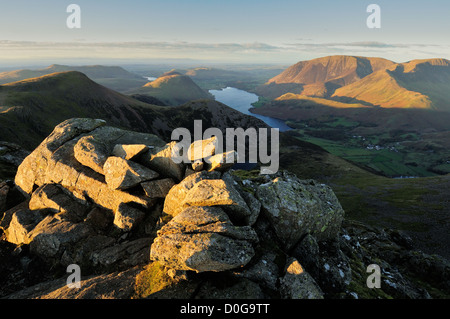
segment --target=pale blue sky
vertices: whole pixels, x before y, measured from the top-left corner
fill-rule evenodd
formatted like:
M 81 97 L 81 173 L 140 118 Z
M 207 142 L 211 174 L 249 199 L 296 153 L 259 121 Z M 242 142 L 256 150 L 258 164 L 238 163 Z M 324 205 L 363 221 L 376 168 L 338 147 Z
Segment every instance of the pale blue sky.
M 79 0 L 63 1 L 59 0 L 11 1 L 0 0 L 0 63 L 11 61 L 90 59 L 131 59 L 142 62 L 147 59 L 164 58 L 196 59 L 213 61 L 236 62 L 292 63 L 297 61 L 326 55 L 347 54 L 385 57 L 399 62 L 417 58 L 442 57 L 450 59 L 450 0 L 410 1 L 362 0 L 319 0 L 315 1 L 289 0 L 132 0 L 125 1 L 111 0 Z M 74 30 L 66 28 L 66 8 L 71 2 L 81 6 L 81 29 Z M 366 25 L 366 8 L 371 2 L 381 6 L 381 29 L 368 29 Z

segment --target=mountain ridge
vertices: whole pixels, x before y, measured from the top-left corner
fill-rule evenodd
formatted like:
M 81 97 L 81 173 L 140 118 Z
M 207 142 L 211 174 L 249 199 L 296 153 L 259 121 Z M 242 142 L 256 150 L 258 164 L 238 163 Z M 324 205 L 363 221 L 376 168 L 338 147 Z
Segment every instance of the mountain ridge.
M 141 88 L 130 91 L 129 94 L 138 94 L 151 96 L 161 101 L 166 104 L 171 106 L 180 105 L 192 100 L 203 99 L 213 99 L 212 95 L 199 87 L 189 76 L 183 75 L 175 70 L 171 70 L 163 74 L 155 80 L 147 83 L 143 86 Z
M 445 110 L 450 111 L 450 94 L 447 89 L 450 83 L 450 61 L 440 58 L 413 60 L 402 63 L 397 63 L 381 58 L 377 58 L 349 56 L 330 56 L 296 63 L 257 89 L 257 93 L 273 100 L 289 93 L 311 97 L 333 99 L 342 102 L 359 103 L 388 108 L 416 108 Z

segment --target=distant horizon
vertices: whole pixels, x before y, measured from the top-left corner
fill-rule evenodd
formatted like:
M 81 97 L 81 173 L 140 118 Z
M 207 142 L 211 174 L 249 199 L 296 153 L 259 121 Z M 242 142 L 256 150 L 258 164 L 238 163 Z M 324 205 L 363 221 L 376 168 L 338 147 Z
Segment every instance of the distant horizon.
M 303 59 L 290 62 L 254 62 L 228 61 L 201 60 L 177 58 L 171 59 L 149 59 L 143 60 L 121 59 L 109 60 L 111 59 L 64 59 L 33 61 L 16 61 L 5 64 L 0 60 L 0 72 L 16 70 L 20 68 L 25 69 L 35 69 L 46 68 L 55 65 L 71 66 L 75 67 L 84 66 L 93 66 L 97 65 L 102 66 L 138 67 L 153 66 L 162 66 L 166 65 L 180 68 L 203 67 L 214 67 L 218 68 L 239 67 L 287 67 L 302 61 L 312 60 L 332 56 L 352 56 L 370 58 L 379 58 L 391 60 L 380 56 L 372 56 L 336 54 L 313 57 L 310 59 Z M 450 60 L 449 58 L 438 56 L 433 57 L 414 59 L 407 59 L 403 61 L 390 60 L 396 63 L 406 63 L 414 60 L 443 59 Z
M 113 0 L 107 2 L 82 0 L 73 0 L 80 8 L 80 28 L 69 28 L 67 22 L 70 15 L 66 10 L 69 3 L 55 0 L 26 1 L 19 0 L 0 4 L 0 66 L 48 64 L 91 64 L 95 61 L 108 61 L 100 63 L 118 64 L 129 63 L 145 64 L 149 61 L 174 61 L 183 60 L 206 63 L 289 65 L 303 60 L 332 55 L 347 55 L 385 58 L 398 63 L 416 59 L 439 58 L 450 59 L 450 21 L 447 16 L 450 11 L 450 2 L 442 0 L 418 1 L 396 1 L 378 0 L 374 2 L 381 8 L 380 28 L 369 28 L 367 21 L 371 14 L 366 11 L 370 2 L 358 2 L 347 0 L 325 0 L 318 2 L 295 0 L 240 1 L 232 0 L 225 2 L 214 0 L 132 0 L 125 2 Z

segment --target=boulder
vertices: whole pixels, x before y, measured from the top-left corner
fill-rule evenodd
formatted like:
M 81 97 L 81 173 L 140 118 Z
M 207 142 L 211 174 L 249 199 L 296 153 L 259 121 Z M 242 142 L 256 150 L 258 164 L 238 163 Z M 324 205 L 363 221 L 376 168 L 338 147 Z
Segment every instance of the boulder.
M 258 240 L 256 233 L 248 226 L 243 227 L 233 226 L 226 213 L 218 207 L 190 207 L 176 216 L 158 232 L 158 236 L 151 246 L 150 258 L 159 262 L 169 268 L 180 270 L 192 270 L 198 272 L 210 271 L 217 272 L 241 267 L 246 265 L 254 255 L 252 243 Z
M 324 297 L 322 292 L 320 288 L 311 276 L 306 272 L 303 269 L 299 262 L 294 258 L 289 258 L 286 264 L 285 274 L 280 280 L 280 290 L 282 298 L 287 299 L 323 299 Z
M 318 244 L 314 237 L 308 234 L 292 251 L 292 256 L 299 260 L 305 267 L 311 275 L 320 286 L 325 293 L 336 293 L 345 290 L 350 283 L 352 278 L 352 273 L 348 257 L 341 251 L 338 241 L 323 241 Z
M 216 136 L 214 136 L 208 139 L 194 141 L 190 146 L 188 150 L 188 157 L 191 162 L 202 161 L 202 159 L 204 159 L 212 156 L 215 155 L 216 149 L 218 146 L 219 141 Z
M 240 273 L 235 273 L 236 276 L 241 277 L 247 278 L 253 281 L 253 282 L 257 282 L 260 286 L 268 288 L 274 291 L 278 290 L 277 289 L 277 284 L 280 270 L 276 262 L 277 255 L 274 253 L 269 251 L 264 253 L 256 262 L 252 262 L 252 266 L 245 270 Z
M 145 216 L 144 212 L 125 203 L 121 203 L 118 208 L 115 212 L 114 223 L 115 226 L 124 231 L 130 231 L 134 228 L 143 220 Z
M 140 157 L 139 162 L 144 165 L 159 172 L 163 175 L 174 178 L 178 181 L 180 181 L 183 179 L 185 171 L 185 163 L 178 163 L 172 159 L 172 155 L 177 153 L 177 142 L 174 141 L 165 145 L 161 147 L 155 147 L 155 148 L 143 153 Z
M 74 156 L 74 147 L 78 141 L 75 132 L 80 134 L 89 128 L 93 129 L 104 122 L 88 121 L 92 126 L 88 126 L 83 119 L 78 121 L 75 120 L 67 121 L 56 127 L 54 131 L 31 155 L 27 157 L 19 168 L 15 180 L 18 187 L 26 193 L 31 194 L 35 185 L 40 186 L 47 184 L 59 184 L 65 188 L 88 197 L 96 204 L 112 211 L 116 211 L 121 203 L 134 203 L 146 207 L 150 204 L 148 199 L 127 193 L 120 190 L 113 190 L 107 185 L 103 176 L 90 168 L 79 163 Z M 118 139 L 126 140 L 127 131 L 120 130 L 115 134 L 119 135 Z M 131 132 L 128 138 L 132 138 L 137 133 Z
M 75 224 L 69 221 L 58 218 L 58 216 L 53 216 L 49 215 L 38 224 L 28 235 L 30 243 L 30 250 L 34 253 L 44 258 L 55 258 L 57 261 L 65 250 L 76 251 L 76 244 L 92 235 L 93 233 L 92 229 L 85 223 L 81 223 Z
M 229 169 L 231 167 L 237 162 L 238 158 L 238 154 L 236 151 L 232 150 L 227 152 L 218 154 L 210 157 L 204 160 L 208 163 L 208 170 L 213 171 L 213 170 L 222 171 Z
M 104 141 L 97 139 L 94 136 L 91 135 L 80 138 L 74 147 L 74 156 L 78 162 L 92 169 L 98 173 L 104 175 L 103 167 L 110 154 L 110 150 L 108 146 Z
M 90 257 L 93 267 L 102 267 L 105 269 L 110 269 L 116 267 L 133 267 L 137 265 L 145 264 L 149 262 L 149 253 L 151 242 L 151 238 L 139 238 L 139 239 L 128 241 L 108 247 L 104 249 L 100 249 L 92 253 Z
M 5 230 L 6 240 L 11 243 L 18 245 L 27 244 L 31 241 L 29 234 L 34 228 L 44 217 L 40 212 L 36 212 L 25 209 L 20 209 L 13 213 L 7 229 Z
M 156 136 L 152 134 L 139 133 L 131 131 L 127 131 L 117 128 L 106 126 L 94 130 L 88 134 L 79 139 L 75 147 L 75 158 L 82 164 L 91 168 L 98 173 L 103 174 L 103 167 L 107 159 L 115 152 L 122 158 L 128 160 L 144 152 L 150 148 L 166 144 Z M 127 144 L 132 142 L 133 145 Z
M 118 157 L 109 157 L 106 161 L 103 168 L 106 182 L 110 188 L 116 190 L 116 189 L 123 190 L 131 188 L 136 186 L 143 182 L 151 180 L 160 177 L 158 173 L 137 163 Z
M 57 213 L 62 215 L 73 222 L 81 222 L 85 217 L 90 208 L 90 206 L 86 200 L 82 200 L 77 198 L 61 186 L 53 184 L 47 184 L 38 188 L 32 195 L 29 204 L 29 210 L 49 210 L 53 213 Z
M 191 206 L 223 206 L 232 219 L 238 220 L 247 218 L 252 214 L 246 203 L 232 183 L 221 179 L 214 179 L 216 174 L 210 175 L 200 172 L 189 176 L 180 183 L 172 188 L 167 195 L 164 206 L 164 212 L 169 215 L 175 216 L 185 209 Z
M 26 194 L 31 194 L 33 190 L 34 185 L 40 186 L 50 179 L 48 175 L 49 162 L 51 159 L 53 154 L 56 150 L 67 142 L 84 133 L 90 132 L 96 128 L 106 124 L 105 120 L 85 119 L 70 119 L 56 126 L 52 133 L 27 157 L 25 159 L 19 167 L 15 180 L 16 185 Z
M 137 275 L 142 271 L 141 267 L 134 267 L 124 271 L 105 274 L 83 278 L 80 282 L 80 288 L 74 289 L 67 286 L 67 275 L 60 279 L 55 280 L 38 284 L 8 296 L 7 299 L 95 299 L 130 299 L 134 293 L 134 285 Z
M 112 153 L 113 156 L 115 156 L 128 160 L 130 160 L 139 155 L 149 150 L 149 146 L 142 144 L 133 144 L 127 145 L 119 144 L 114 146 Z
M 152 199 L 157 198 L 165 198 L 169 192 L 172 187 L 175 186 L 175 182 L 171 178 L 167 178 L 165 179 L 155 180 L 141 183 L 141 185 L 145 192 L 146 196 Z
M 344 216 L 344 212 L 338 200 L 332 190 L 327 186 L 323 184 L 319 184 L 314 181 L 306 181 L 300 180 L 294 176 L 285 173 L 283 176 L 278 177 L 267 183 L 260 185 L 256 192 L 256 196 L 260 201 L 262 205 L 263 211 L 271 222 L 279 239 L 284 243 L 286 249 L 290 249 L 303 237 L 307 234 L 313 235 L 317 240 L 336 239 L 341 227 Z
M 203 170 L 204 166 L 204 165 L 203 161 L 199 160 L 196 161 L 192 163 L 192 168 L 194 172 L 198 172 L 202 170 Z

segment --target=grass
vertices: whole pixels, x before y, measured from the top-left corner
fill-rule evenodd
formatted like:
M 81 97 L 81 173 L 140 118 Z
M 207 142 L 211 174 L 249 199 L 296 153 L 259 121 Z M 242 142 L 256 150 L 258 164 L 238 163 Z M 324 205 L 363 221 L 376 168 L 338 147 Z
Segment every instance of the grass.
M 167 269 L 158 262 L 154 262 L 148 265 L 147 265 L 145 269 L 136 277 L 135 290 L 134 296 L 131 298 L 136 299 L 145 298 L 173 284 L 173 280 L 167 275 Z

